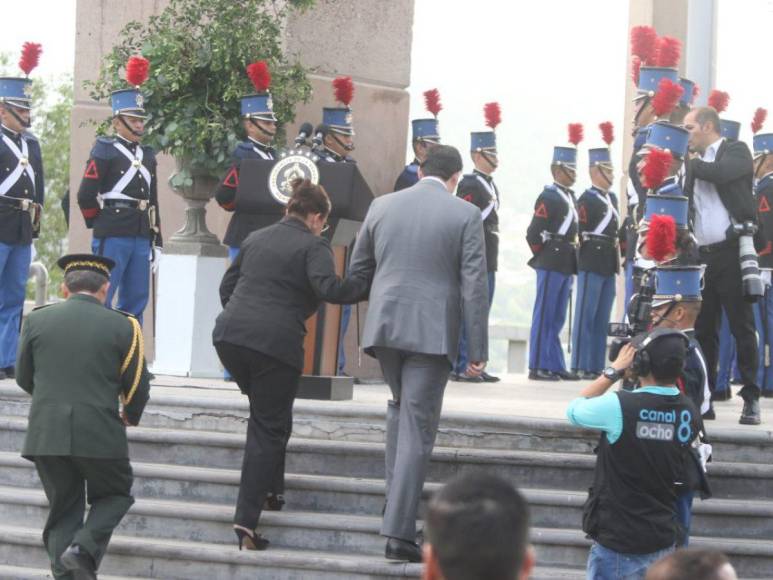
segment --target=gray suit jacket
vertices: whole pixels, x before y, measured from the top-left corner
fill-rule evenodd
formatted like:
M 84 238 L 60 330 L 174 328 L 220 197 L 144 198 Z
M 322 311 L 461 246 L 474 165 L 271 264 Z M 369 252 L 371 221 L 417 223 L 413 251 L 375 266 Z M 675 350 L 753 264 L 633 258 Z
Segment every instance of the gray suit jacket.
M 350 276 L 361 270 L 375 270 L 369 298 L 369 307 L 364 328 L 363 345 L 367 353 L 373 355 L 372 347 L 389 347 L 412 352 L 446 355 L 452 364 L 456 359 L 462 319 L 466 324 L 469 361 L 484 361 L 488 359 L 488 288 L 483 226 L 480 209 L 448 192 L 440 181 L 427 178 L 404 190 L 380 197 L 372 203 L 359 233 L 350 264 Z

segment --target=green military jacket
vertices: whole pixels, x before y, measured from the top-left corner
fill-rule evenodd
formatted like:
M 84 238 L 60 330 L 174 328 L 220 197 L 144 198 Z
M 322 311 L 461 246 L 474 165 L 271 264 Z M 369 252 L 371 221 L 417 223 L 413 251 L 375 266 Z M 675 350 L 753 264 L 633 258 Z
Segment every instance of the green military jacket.
M 33 396 L 22 456 L 29 459 L 43 455 L 70 456 L 97 458 L 128 458 L 128 447 L 125 426 L 119 414 L 119 397 L 126 402 L 124 409 L 130 423 L 137 424 L 149 396 L 149 375 L 145 364 L 141 332 L 136 321 L 121 313 L 108 309 L 94 297 L 75 293 L 66 301 L 38 309 L 30 313 L 22 329 L 16 367 L 16 380 L 20 387 Z

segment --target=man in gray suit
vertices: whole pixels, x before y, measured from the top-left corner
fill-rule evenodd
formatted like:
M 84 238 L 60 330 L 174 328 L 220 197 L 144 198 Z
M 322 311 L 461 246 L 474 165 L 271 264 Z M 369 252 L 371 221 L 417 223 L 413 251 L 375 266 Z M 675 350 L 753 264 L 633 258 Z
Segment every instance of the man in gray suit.
M 487 357 L 487 328 L 488 290 L 483 227 L 480 212 L 476 207 L 453 195 L 462 172 L 462 160 L 458 151 L 451 146 L 438 145 L 431 150 L 419 169 L 420 181 L 412 187 L 378 198 L 373 202 L 362 226 L 354 249 L 350 273 L 363 269 L 374 271 L 363 338 L 364 351 L 378 359 L 393 396 L 387 410 L 386 477 L 387 490 L 382 535 L 387 537 L 386 558 L 421 562 L 421 551 L 415 542 L 417 511 L 438 425 L 444 391 L 457 351 L 463 316 L 468 333 L 470 373 L 477 375 L 485 368 Z

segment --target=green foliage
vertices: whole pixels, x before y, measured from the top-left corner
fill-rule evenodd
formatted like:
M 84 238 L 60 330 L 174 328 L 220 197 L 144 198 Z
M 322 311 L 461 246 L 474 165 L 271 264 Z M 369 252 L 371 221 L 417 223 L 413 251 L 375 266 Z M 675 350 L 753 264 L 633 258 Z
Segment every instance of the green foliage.
M 142 88 L 149 117 L 143 142 L 186 162 L 192 171 L 218 176 L 226 169 L 231 153 L 242 133 L 239 111 L 239 98 L 254 91 L 245 72 L 247 64 L 259 60 L 267 60 L 272 76 L 271 90 L 276 114 L 281 124 L 293 121 L 296 102 L 310 100 L 311 88 L 304 69 L 296 60 L 292 62 L 283 52 L 281 32 L 291 10 L 304 10 L 313 4 L 313 0 L 297 0 L 287 3 L 271 0 L 171 0 L 167 8 L 146 23 L 129 22 L 119 36 L 119 42 L 105 58 L 97 80 L 86 84 L 95 100 L 108 100 L 110 92 L 127 86 L 122 77 L 125 64 L 130 56 L 140 54 L 150 61 L 150 76 Z M 173 186 L 191 185 L 191 175 L 186 171 L 174 176 Z M 107 120 L 100 128 L 107 128 Z
M 69 186 L 70 144 L 70 120 L 73 101 L 72 78 L 68 75 L 59 78 L 46 80 L 35 78 L 33 72 L 32 95 L 33 104 L 32 115 L 33 124 L 31 131 L 38 139 L 41 147 L 45 180 L 45 199 L 40 236 L 34 243 L 37 254 L 36 260 L 42 262 L 50 272 L 49 292 L 51 296 L 57 292 L 62 279 L 62 273 L 56 266 L 56 260 L 66 252 L 68 229 L 61 206 L 61 200 Z M 0 53 L 0 75 L 20 75 L 11 55 Z M 34 298 L 34 289 L 30 283 L 27 292 L 28 298 Z

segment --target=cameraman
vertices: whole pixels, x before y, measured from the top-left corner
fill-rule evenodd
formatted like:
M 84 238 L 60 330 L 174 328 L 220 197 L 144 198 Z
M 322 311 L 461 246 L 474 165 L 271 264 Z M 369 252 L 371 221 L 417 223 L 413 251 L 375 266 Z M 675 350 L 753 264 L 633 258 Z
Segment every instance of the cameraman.
M 706 263 L 705 284 L 703 292 L 703 307 L 696 323 L 696 335 L 708 362 L 709 382 L 713 394 L 716 387 L 716 370 L 718 354 L 718 335 L 722 307 L 727 313 L 731 330 L 737 344 L 739 368 L 744 386 L 739 393 L 745 401 L 739 423 L 752 425 L 761 423 L 759 402 L 760 390 L 756 380 L 758 365 L 758 353 L 752 305 L 745 300 L 739 252 L 739 236 L 732 226 L 756 222 L 756 206 L 752 191 L 754 170 L 751 153 L 743 142 L 726 140 L 721 137 L 719 116 L 712 107 L 701 107 L 693 110 L 685 117 L 684 126 L 690 133 L 689 145 L 692 152 L 687 168 L 686 188 L 694 211 L 695 236 L 698 243 L 701 262 Z M 714 400 L 721 398 L 715 393 Z
M 594 541 L 589 554 L 587 569 L 589 578 L 643 579 L 649 565 L 674 549 L 679 533 L 675 507 L 678 489 L 685 478 L 691 444 L 698 432 L 695 423 L 698 413 L 688 398 L 678 390 L 676 383 L 683 370 L 689 341 L 683 333 L 668 329 L 656 329 L 651 333 L 638 335 L 622 348 L 614 363 L 597 379 L 583 389 L 580 397 L 570 403 L 566 415 L 572 424 L 603 431 L 598 448 L 594 481 L 584 508 L 583 529 Z M 642 386 L 633 392 L 621 391 L 606 393 L 620 377 L 623 371 L 636 373 Z

